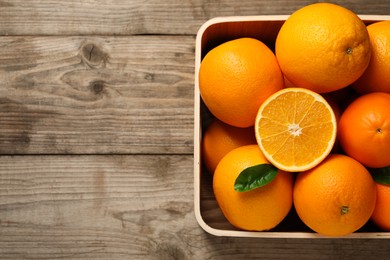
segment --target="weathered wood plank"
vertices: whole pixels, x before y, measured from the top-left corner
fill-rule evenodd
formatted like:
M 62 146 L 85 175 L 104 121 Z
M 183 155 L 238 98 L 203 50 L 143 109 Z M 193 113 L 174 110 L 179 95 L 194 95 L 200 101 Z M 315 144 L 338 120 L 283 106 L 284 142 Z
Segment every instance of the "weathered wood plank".
M 18 157 L 0 156 L 0 257 L 33 258 L 40 259 L 58 257 L 66 258 L 79 257 L 120 257 L 124 255 L 133 255 L 140 258 L 150 255 L 157 259 L 159 255 L 168 259 L 171 254 L 188 254 L 184 251 L 188 246 L 182 239 L 191 235 L 195 224 L 193 214 L 193 199 L 191 171 L 192 156 L 185 156 L 24 156 Z
M 76 259 L 260 259 L 385 259 L 390 253 L 387 240 L 345 239 L 260 239 L 215 237 L 207 234 L 197 225 L 193 211 L 193 181 L 192 170 L 193 160 L 191 155 L 172 155 L 160 156 L 154 155 L 107 156 L 0 156 L 0 259 L 51 259 L 55 258 Z
M 134 36 L 132 37 L 0 37 L 0 154 L 110 154 L 147 153 L 151 154 L 176 153 L 192 154 L 193 139 L 194 36 Z
M 282 14 L 289 14 L 301 7 L 313 2 L 309 0 L 299 0 L 295 1 L 283 0 L 270 1 L 266 0 L 246 0 L 238 1 L 234 0 L 220 1 L 193 0 L 189 1 L 173 0 L 128 1 L 118 0 L 107 1 L 99 0 L 80 1 L 76 0 L 62 1 L 38 0 L 1 0 L 0 5 L 0 35 L 108 35 L 162 34 L 196 34 L 197 30 L 206 20 L 218 16 L 253 15 Z M 358 13 L 365 14 L 390 14 L 390 6 L 387 0 L 377 0 L 368 4 L 366 0 L 336 0 L 331 2 L 340 4 Z

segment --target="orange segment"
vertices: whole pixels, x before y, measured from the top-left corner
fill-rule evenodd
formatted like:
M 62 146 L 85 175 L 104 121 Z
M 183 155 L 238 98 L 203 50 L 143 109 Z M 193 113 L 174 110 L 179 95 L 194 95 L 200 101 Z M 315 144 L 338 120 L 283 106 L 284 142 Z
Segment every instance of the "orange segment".
M 280 169 L 291 172 L 309 170 L 318 164 L 330 153 L 335 141 L 337 125 L 334 113 L 330 106 L 322 96 L 312 91 L 301 88 L 287 88 L 277 92 L 268 98 L 262 105 L 259 110 L 256 118 L 255 129 L 256 138 L 259 145 L 266 158 L 273 164 Z

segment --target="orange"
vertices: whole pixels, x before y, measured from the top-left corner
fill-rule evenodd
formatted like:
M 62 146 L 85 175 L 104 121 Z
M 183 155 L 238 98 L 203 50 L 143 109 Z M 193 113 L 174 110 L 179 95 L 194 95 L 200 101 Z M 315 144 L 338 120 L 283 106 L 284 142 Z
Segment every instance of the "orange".
M 309 89 L 319 93 L 324 93 L 343 88 L 354 82 L 361 76 L 368 65 L 370 57 L 370 45 L 368 33 L 365 25 L 357 15 L 351 11 L 345 8 L 334 4 L 326 3 L 315 3 L 304 7 L 298 10 L 291 15 L 282 26 L 277 36 L 275 48 L 276 55 L 282 71 L 287 79 L 295 86 Z
M 339 103 L 338 103 L 336 98 L 332 94 L 336 92 L 332 92 L 323 94 L 322 95 L 331 107 L 334 113 L 336 118 L 336 122 L 338 122 L 341 116 L 341 109 Z M 297 88 L 286 78 L 284 78 L 286 88 Z M 345 89 L 347 88 L 342 88 Z
M 214 173 L 215 169 L 217 165 L 224 155 L 235 148 L 246 145 L 251 144 L 256 144 L 256 141 L 254 133 L 253 127 L 245 128 L 240 128 L 229 125 L 224 123 L 217 119 L 215 119 L 208 127 L 205 132 L 203 136 L 202 143 L 202 156 L 206 167 L 210 173 Z
M 378 92 L 361 96 L 353 101 L 346 109 L 343 113 L 340 119 L 338 129 L 338 138 L 345 153 L 354 158 L 366 166 L 376 168 L 390 166 L 390 94 Z
M 377 197 L 375 209 L 371 217 L 371 219 L 377 226 L 383 230 L 388 231 L 390 231 L 390 186 L 388 185 L 376 183 Z
M 376 199 L 376 190 L 374 181 L 365 167 L 357 161 L 350 157 L 338 154 L 331 154 L 323 162 L 313 169 L 298 174 L 295 184 L 293 194 L 294 205 L 297 213 L 301 220 L 310 228 L 316 232 L 324 235 L 333 236 L 340 236 L 349 234 L 361 228 L 369 219 L 374 210 Z
M 384 21 L 371 24 L 367 28 L 370 37 L 371 47 L 372 53 L 370 62 L 366 70 L 362 76 L 352 85 L 358 92 L 362 94 L 374 92 L 383 92 L 390 93 L 390 25 L 390 21 Z
M 277 92 L 271 96 L 263 103 L 258 112 L 255 125 L 255 133 L 258 145 L 265 156 L 273 165 L 280 169 L 291 172 L 308 170 L 319 164 L 331 151 L 335 141 L 337 125 L 335 116 L 331 107 L 321 95 L 306 89 L 300 88 L 286 88 Z
M 292 207 L 293 174 L 287 172 L 279 171 L 273 181 L 261 187 L 245 192 L 239 192 L 234 189 L 234 183 L 239 174 L 245 169 L 253 165 L 268 163 L 257 145 L 249 145 L 234 149 L 224 156 L 218 165 L 213 178 L 213 188 L 216 199 L 221 210 L 229 222 L 236 227 L 243 230 L 260 231 L 272 229 L 280 223 L 286 216 Z
M 284 80 L 274 53 L 264 44 L 256 39 L 248 38 L 240 38 L 222 44 L 209 51 L 201 62 L 199 73 L 199 84 L 201 96 L 204 102 L 212 114 L 222 121 L 228 124 L 239 127 L 246 127 L 253 126 L 257 111 L 259 107 L 266 98 L 278 90 L 284 87 Z

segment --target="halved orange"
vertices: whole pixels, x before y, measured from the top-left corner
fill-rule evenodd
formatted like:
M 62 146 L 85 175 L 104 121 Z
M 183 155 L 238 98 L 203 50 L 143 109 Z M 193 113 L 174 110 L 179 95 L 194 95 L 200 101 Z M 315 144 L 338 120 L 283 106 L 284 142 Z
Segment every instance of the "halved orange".
M 312 91 L 301 88 L 285 88 L 271 95 L 260 107 L 255 122 L 255 132 L 257 143 L 267 159 L 276 167 L 282 170 L 293 172 L 305 171 L 314 167 L 320 163 L 330 152 L 335 142 L 337 127 L 336 119 L 333 110 L 324 98 L 320 95 Z

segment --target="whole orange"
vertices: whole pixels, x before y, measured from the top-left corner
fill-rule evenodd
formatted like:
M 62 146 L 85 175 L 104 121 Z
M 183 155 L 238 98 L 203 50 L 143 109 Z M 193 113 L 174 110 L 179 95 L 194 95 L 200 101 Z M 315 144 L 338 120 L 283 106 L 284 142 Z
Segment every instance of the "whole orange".
M 338 139 L 345 153 L 354 158 L 366 166 L 376 168 L 390 166 L 390 94 L 378 92 L 361 96 L 353 101 L 346 109 L 341 116 L 338 127 Z
M 239 127 L 248 127 L 254 125 L 257 110 L 265 99 L 278 90 L 284 87 L 284 80 L 274 53 L 264 44 L 256 39 L 248 38 L 242 38 L 226 42 L 216 47 L 207 53 L 201 63 L 199 71 L 199 84 L 201 96 L 204 102 L 212 114 L 222 121 L 228 124 Z
M 285 22 L 282 26 L 277 36 L 275 50 L 280 67 L 286 78 L 295 86 L 309 89 L 319 93 L 324 93 L 337 90 L 347 86 L 358 79 L 367 67 L 370 59 L 370 45 L 368 33 L 365 25 L 359 17 L 351 11 L 345 8 L 334 4 L 326 3 L 315 3 L 304 7 L 293 13 Z
M 239 192 L 234 189 L 235 180 L 242 171 L 248 167 L 260 164 L 268 163 L 257 145 L 248 145 L 234 149 L 222 158 L 215 171 L 213 179 L 213 189 L 218 204 L 228 221 L 237 228 L 245 230 L 260 231 L 272 229 L 276 226 L 286 217 L 292 206 L 293 174 L 279 170 L 274 180 L 266 185 L 247 192 Z
M 381 22 L 374 23 L 366 27 L 368 31 L 370 37 L 371 47 L 372 53 L 370 62 L 366 70 L 362 76 L 352 85 L 358 92 L 362 94 L 374 92 L 383 92 L 390 93 L 390 25 L 390 21 L 383 21 Z
M 256 140 L 253 127 L 245 128 L 240 128 L 229 125 L 224 123 L 218 119 L 214 119 L 211 123 L 207 128 L 203 136 L 202 143 L 202 157 L 206 167 L 210 173 L 214 173 L 216 167 L 219 162 L 227 153 L 235 148 L 246 145 L 251 144 L 256 144 Z
M 361 228 L 369 219 L 374 210 L 376 199 L 376 193 L 375 184 L 370 174 L 364 166 L 352 158 L 344 155 L 336 154 L 331 154 L 323 162 L 311 170 L 304 172 L 298 174 L 295 184 L 293 196 L 295 208 L 300 219 L 310 228 L 320 234 L 331 236 L 340 236 L 349 234 Z
M 371 219 L 377 226 L 383 230 L 388 231 L 390 231 L 390 186 L 388 185 L 376 183 L 377 195 L 377 199 L 375 209 L 371 217 Z

